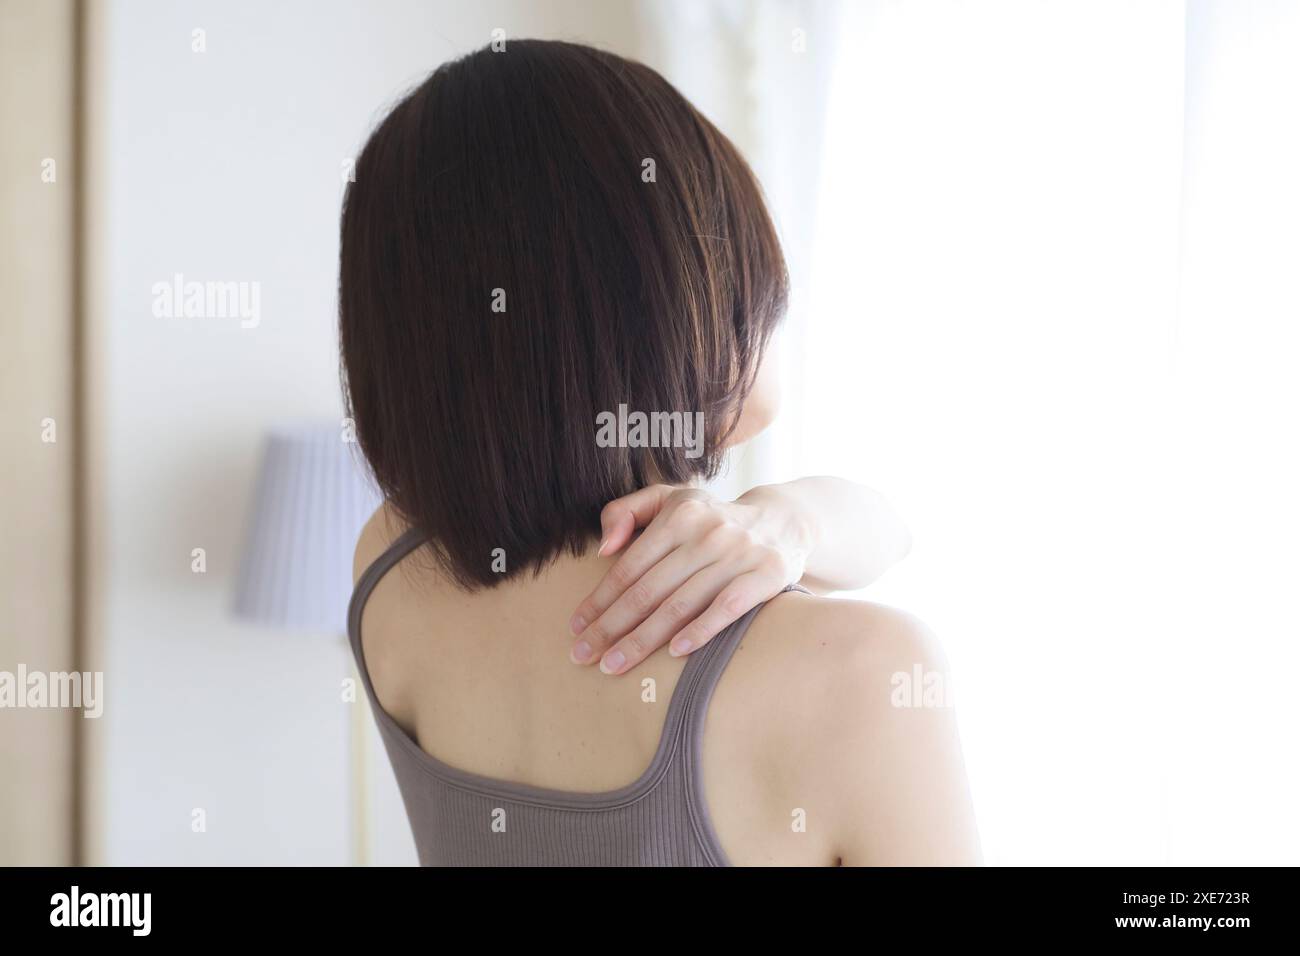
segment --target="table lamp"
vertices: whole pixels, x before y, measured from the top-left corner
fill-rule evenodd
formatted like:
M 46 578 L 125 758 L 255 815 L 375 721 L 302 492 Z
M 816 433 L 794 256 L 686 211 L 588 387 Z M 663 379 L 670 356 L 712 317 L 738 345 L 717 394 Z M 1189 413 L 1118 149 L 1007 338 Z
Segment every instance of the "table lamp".
M 284 427 L 272 430 L 265 443 L 235 596 L 234 611 L 239 618 L 278 629 L 345 636 L 352 582 L 353 551 L 362 526 L 382 501 L 366 473 L 356 443 L 343 440 L 346 433 L 341 423 Z M 366 697 L 352 665 L 357 697 L 352 705 L 350 745 L 351 854 L 353 865 L 365 865 L 368 849 L 366 818 Z

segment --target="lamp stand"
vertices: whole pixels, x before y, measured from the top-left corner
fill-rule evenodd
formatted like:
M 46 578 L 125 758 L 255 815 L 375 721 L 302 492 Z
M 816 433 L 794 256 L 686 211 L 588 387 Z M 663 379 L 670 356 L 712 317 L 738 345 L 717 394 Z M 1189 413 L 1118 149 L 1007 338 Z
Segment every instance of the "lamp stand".
M 368 774 L 367 737 L 368 701 L 350 647 L 345 636 L 344 642 L 347 650 L 351 675 L 357 698 L 350 704 L 349 763 L 349 798 L 351 819 L 350 834 L 350 861 L 352 866 L 369 866 L 368 801 Z

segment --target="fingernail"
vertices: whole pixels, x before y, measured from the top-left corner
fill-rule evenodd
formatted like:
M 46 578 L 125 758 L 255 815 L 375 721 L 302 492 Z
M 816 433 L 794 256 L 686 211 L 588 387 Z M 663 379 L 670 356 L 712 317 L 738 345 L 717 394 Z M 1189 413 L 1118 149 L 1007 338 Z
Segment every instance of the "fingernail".
M 600 669 L 604 674 L 613 674 L 623 667 L 626 662 L 625 654 L 618 650 L 612 650 L 601 660 Z
M 597 556 L 604 556 L 608 541 L 608 537 L 603 537 L 601 541 L 598 549 Z
M 586 628 L 587 623 L 582 616 L 575 614 L 571 619 L 569 626 L 573 635 L 578 635 Z
M 670 656 L 682 656 L 689 653 L 692 649 L 692 644 L 690 640 L 682 637 L 674 639 L 670 646 Z
M 588 642 L 584 641 L 579 641 L 571 648 L 571 660 L 575 663 L 583 664 L 589 661 L 592 654 L 592 648 Z

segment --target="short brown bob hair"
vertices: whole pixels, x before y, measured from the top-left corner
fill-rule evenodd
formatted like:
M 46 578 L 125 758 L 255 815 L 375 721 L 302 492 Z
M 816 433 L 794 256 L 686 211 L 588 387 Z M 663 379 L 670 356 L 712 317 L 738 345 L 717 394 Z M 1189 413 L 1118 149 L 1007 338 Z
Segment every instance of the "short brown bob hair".
M 391 110 L 368 139 L 346 192 L 341 222 L 340 337 L 345 404 L 380 489 L 401 517 L 428 534 L 439 567 L 463 588 L 489 587 L 525 568 L 539 570 L 565 550 L 580 555 L 590 545 L 604 504 L 651 482 L 684 483 L 714 475 L 787 297 L 787 275 L 780 244 L 753 173 L 732 143 L 655 70 L 607 52 L 567 42 L 512 39 L 501 53 L 488 47 L 441 66 Z M 598 422 L 621 408 L 644 413 L 702 413 L 703 448 L 597 443 Z

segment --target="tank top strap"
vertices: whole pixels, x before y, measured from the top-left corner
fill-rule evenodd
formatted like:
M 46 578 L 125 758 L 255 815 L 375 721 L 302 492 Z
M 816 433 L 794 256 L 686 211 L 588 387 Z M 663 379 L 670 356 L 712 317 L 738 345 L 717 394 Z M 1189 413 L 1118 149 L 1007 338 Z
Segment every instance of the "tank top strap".
M 369 678 L 360 641 L 360 624 L 366 602 L 381 578 L 391 569 L 428 539 L 420 529 L 413 527 L 408 529 L 397 538 L 370 564 L 356 581 L 348 608 L 347 632 L 365 684 L 369 688 Z
M 766 602 L 756 606 L 720 633 L 703 648 L 693 653 L 682 677 L 689 682 L 684 695 L 677 728 L 679 744 L 673 758 L 682 767 L 688 811 L 700 845 L 710 857 L 713 865 L 724 866 L 729 864 L 722 854 L 718 838 L 707 812 L 702 773 L 704 727 L 711 698 L 720 678 L 758 613 L 766 606 Z M 791 583 L 777 595 L 792 591 L 811 594 L 806 587 Z

